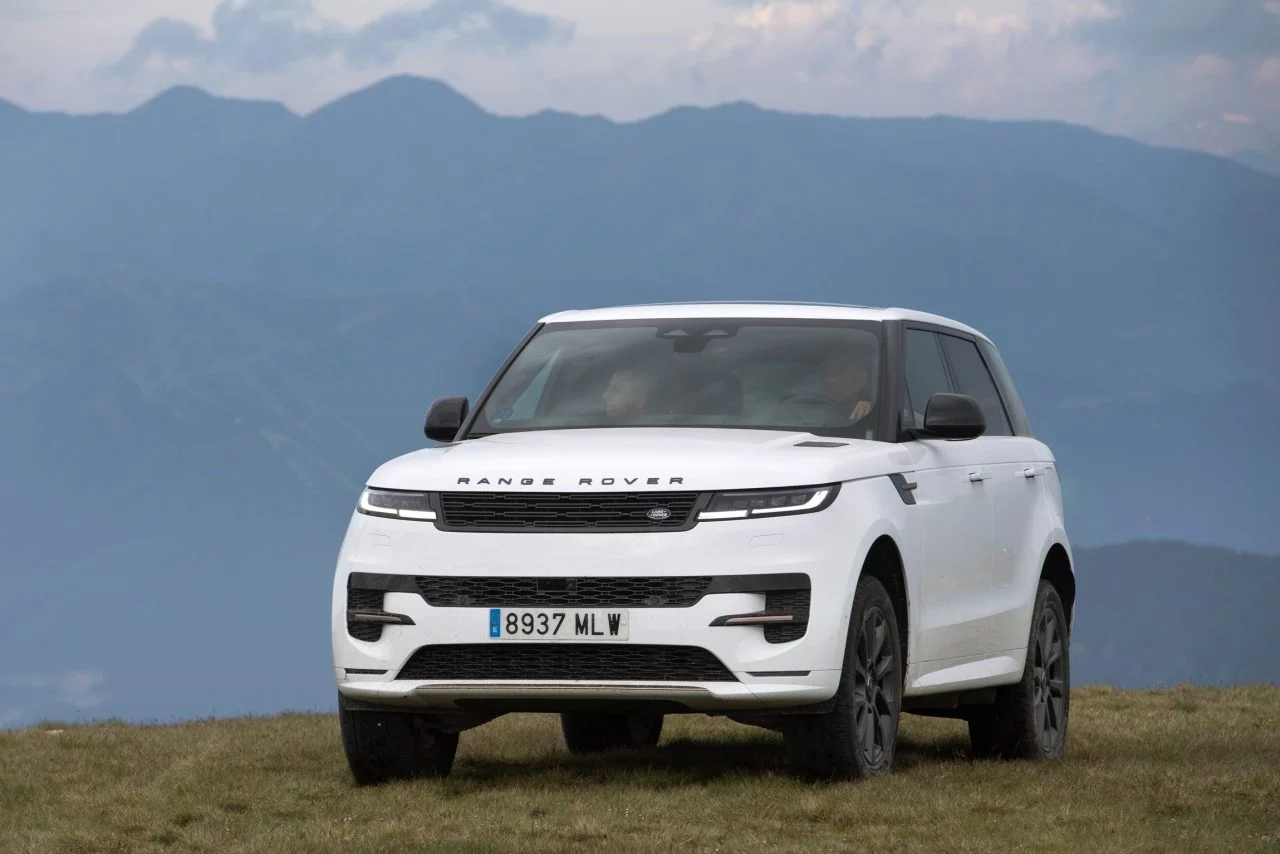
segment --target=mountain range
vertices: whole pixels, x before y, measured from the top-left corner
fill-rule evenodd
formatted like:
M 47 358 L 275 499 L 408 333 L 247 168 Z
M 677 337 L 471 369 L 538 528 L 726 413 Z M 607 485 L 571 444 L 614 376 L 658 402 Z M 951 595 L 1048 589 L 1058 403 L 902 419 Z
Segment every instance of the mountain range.
M 365 476 L 382 460 L 421 445 L 424 407 L 442 393 L 475 394 L 537 316 L 560 308 L 675 299 L 794 299 L 913 307 L 949 315 L 983 329 L 1001 348 L 1030 410 L 1033 427 L 1058 453 L 1073 539 L 1095 565 L 1111 607 L 1140 602 L 1168 565 L 1187 566 L 1183 583 L 1160 590 L 1179 606 L 1218 601 L 1215 620 L 1260 601 L 1275 565 L 1237 552 L 1280 553 L 1280 454 L 1274 438 L 1280 407 L 1280 340 L 1271 332 L 1280 307 L 1280 178 L 1210 155 L 1147 146 L 1064 124 L 950 119 L 857 119 L 770 112 L 741 102 L 708 109 L 680 108 L 631 124 L 549 112 L 523 117 L 493 116 L 439 82 L 398 76 L 300 117 L 279 105 L 219 98 L 189 87 L 168 90 L 129 114 L 37 114 L 0 101 L 0 498 L 9 582 L 0 602 L 0 644 L 13 653 L 0 678 L 0 723 L 64 712 L 67 674 L 102 675 L 102 691 L 78 694 L 82 712 L 161 716 L 299 707 L 327 702 L 327 586 L 346 517 Z M 1082 674 L 1118 684 L 1278 677 L 1266 664 L 1226 669 L 1208 648 L 1140 667 L 1123 652 L 1164 630 L 1136 618 L 1131 631 L 1098 599 L 1094 629 L 1081 611 Z M 1260 616 L 1232 628 L 1275 647 Z M 1244 565 L 1229 593 L 1204 582 Z M 1135 538 L 1180 543 L 1120 547 Z

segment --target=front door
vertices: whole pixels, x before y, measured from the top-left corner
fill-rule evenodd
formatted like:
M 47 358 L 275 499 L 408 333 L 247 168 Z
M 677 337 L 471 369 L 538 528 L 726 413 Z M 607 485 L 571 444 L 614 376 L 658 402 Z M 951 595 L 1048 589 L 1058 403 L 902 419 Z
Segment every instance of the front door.
M 992 510 L 988 488 L 990 473 L 984 459 L 980 440 L 956 441 L 925 439 L 903 444 L 913 457 L 915 486 L 909 537 L 914 541 L 921 570 L 916 612 L 917 628 L 912 664 L 978 656 L 990 651 L 989 619 L 993 538 Z M 922 426 L 926 404 L 933 394 L 952 390 L 937 332 L 907 327 L 904 331 L 904 368 L 906 388 L 902 404 L 903 426 Z
M 1032 437 L 1015 435 L 1010 415 L 1003 402 L 990 369 L 973 340 L 946 334 L 940 336 L 957 392 L 974 397 L 982 407 L 987 425 L 981 444 L 989 478 L 986 482 L 993 512 L 993 542 L 990 634 L 993 651 L 1018 650 L 1026 646 L 1030 615 L 1028 591 L 1040 574 L 1039 560 L 1046 532 L 1047 514 L 1042 445 Z

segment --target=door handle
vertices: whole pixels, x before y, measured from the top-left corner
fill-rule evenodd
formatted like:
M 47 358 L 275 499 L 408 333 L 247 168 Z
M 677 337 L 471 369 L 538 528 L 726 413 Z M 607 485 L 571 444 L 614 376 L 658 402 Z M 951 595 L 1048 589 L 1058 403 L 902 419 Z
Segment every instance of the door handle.
M 969 482 L 981 482 L 989 478 L 983 471 L 969 472 Z
M 1034 478 L 1043 474 L 1043 471 L 1038 468 L 1032 467 L 1030 468 L 1026 468 L 1022 470 L 1022 475 L 1026 478 Z

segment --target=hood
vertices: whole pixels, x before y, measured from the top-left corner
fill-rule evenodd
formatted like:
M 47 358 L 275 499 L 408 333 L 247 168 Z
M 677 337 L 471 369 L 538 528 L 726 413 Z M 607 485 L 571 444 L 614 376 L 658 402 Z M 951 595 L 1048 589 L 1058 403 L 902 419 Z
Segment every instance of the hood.
M 433 491 L 695 491 L 802 486 L 884 475 L 910 468 L 910 455 L 898 445 L 872 441 L 818 437 L 807 433 L 743 429 L 609 428 L 519 432 L 493 435 L 411 453 L 385 463 L 369 478 L 369 485 L 382 488 Z

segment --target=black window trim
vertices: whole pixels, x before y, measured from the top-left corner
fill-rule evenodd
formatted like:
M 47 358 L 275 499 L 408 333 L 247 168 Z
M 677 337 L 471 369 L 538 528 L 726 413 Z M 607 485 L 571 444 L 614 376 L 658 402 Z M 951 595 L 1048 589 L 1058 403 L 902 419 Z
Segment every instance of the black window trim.
M 980 359 L 995 390 L 1009 427 L 1009 436 L 1020 437 L 1030 437 L 1030 433 L 1022 429 L 1014 417 L 1001 385 L 996 379 L 977 336 L 957 328 L 928 322 L 911 320 L 899 322 L 901 328 L 899 334 L 897 368 L 901 381 L 898 387 L 905 395 L 905 343 L 907 330 L 915 330 L 956 337 L 974 344 Z M 952 393 L 959 389 L 952 363 L 940 339 L 935 338 Z M 899 443 L 912 440 L 903 431 L 900 417 L 901 401 L 896 401 L 899 405 L 895 407 L 892 425 L 885 435 L 897 435 Z
M 1007 367 L 994 343 L 984 338 L 975 341 L 981 358 L 995 385 L 999 397 L 1012 427 L 1012 435 L 1024 438 L 1035 438 L 1023 403 Z M 992 360 L 988 358 L 988 348 L 1002 364 L 1003 382 L 992 368 Z M 1006 393 L 1006 382 L 1013 395 L 1012 400 Z
M 972 344 L 981 364 L 996 395 L 996 399 L 1000 406 L 1006 422 L 1005 428 L 1007 432 L 999 436 L 1016 436 L 1014 422 L 998 383 L 983 355 L 982 350 L 974 336 L 954 333 L 942 333 Z M 939 339 L 940 348 L 952 382 L 953 390 L 962 393 L 955 368 L 943 342 Z
M 1009 427 L 1010 437 L 1026 437 L 1011 413 L 1009 403 L 1005 397 L 1005 392 L 996 381 L 996 376 L 987 363 L 987 354 L 983 353 L 977 335 L 949 326 L 917 320 L 909 320 L 902 323 L 902 349 L 899 358 L 905 370 L 906 358 L 906 330 L 915 329 L 940 335 L 950 335 L 973 344 L 992 384 L 1001 408 L 1005 413 L 1005 420 Z M 951 357 L 947 355 L 947 348 L 942 346 L 942 340 L 937 338 L 938 350 L 942 356 L 942 366 L 947 370 L 947 382 L 951 384 L 951 391 L 955 392 L 961 387 L 956 381 L 955 370 L 951 363 Z M 901 432 L 901 423 L 899 423 L 900 440 L 909 440 Z
M 880 372 L 886 387 L 881 390 L 880 434 L 887 442 L 900 443 L 905 439 L 901 422 L 901 410 L 905 387 L 905 326 L 901 320 L 886 320 L 884 324 L 884 369 Z
M 911 321 L 899 322 L 900 330 L 897 363 L 899 381 L 897 385 L 898 397 L 893 415 L 893 432 L 899 443 L 914 440 L 911 436 L 907 435 L 901 419 L 901 411 L 904 403 L 913 406 L 906 384 L 906 346 L 907 332 L 918 331 L 929 333 L 935 333 L 934 342 L 948 385 L 948 390 L 954 390 L 955 385 L 945 353 L 936 335 L 940 328 L 932 324 Z

